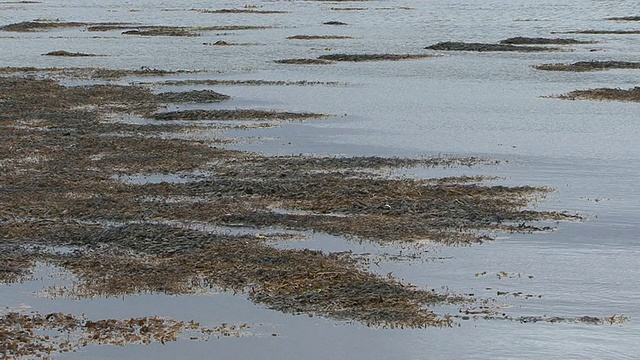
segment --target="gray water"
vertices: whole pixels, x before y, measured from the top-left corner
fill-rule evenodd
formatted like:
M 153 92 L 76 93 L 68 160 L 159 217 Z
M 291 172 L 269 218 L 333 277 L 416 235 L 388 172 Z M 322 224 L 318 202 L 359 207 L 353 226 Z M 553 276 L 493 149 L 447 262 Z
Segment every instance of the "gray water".
M 148 68 L 210 70 L 209 74 L 172 76 L 168 78 L 200 78 L 331 81 L 347 82 L 348 86 L 280 87 L 219 86 L 214 89 L 234 97 L 219 107 L 247 107 L 335 114 L 326 120 L 287 124 L 278 128 L 227 133 L 246 139 L 235 147 L 269 154 L 396 155 L 409 157 L 445 154 L 505 160 L 503 165 L 453 169 L 407 169 L 406 176 L 479 175 L 500 176 L 496 183 L 512 185 L 544 185 L 557 189 L 536 208 L 575 212 L 586 217 L 583 222 L 557 224 L 556 231 L 538 234 L 497 234 L 496 241 L 473 247 L 388 248 L 310 233 L 307 240 L 276 245 L 362 253 L 423 251 L 426 261 L 384 262 L 370 269 L 381 274 L 389 273 L 418 286 L 493 297 L 500 291 L 542 295 L 531 299 L 497 297 L 509 315 L 590 316 L 627 315 L 631 321 L 622 325 L 551 324 L 502 321 L 468 321 L 449 329 L 375 329 L 321 318 L 283 314 L 254 305 L 243 297 L 224 294 L 178 296 L 147 295 L 76 301 L 38 297 L 36 293 L 51 280 L 0 287 L 0 304 L 14 308 L 23 305 L 42 312 L 61 311 L 97 318 L 154 315 L 197 320 L 204 324 L 249 322 L 265 336 L 127 347 L 93 346 L 58 358 L 145 358 L 388 359 L 515 359 L 640 359 L 640 309 L 640 257 L 640 191 L 637 181 L 640 170 L 640 104 L 555 100 L 543 96 L 596 87 L 634 87 L 640 82 L 640 71 L 622 70 L 588 73 L 541 72 L 529 67 L 533 64 L 590 60 L 638 60 L 640 53 L 639 35 L 564 35 L 551 32 L 592 29 L 639 30 L 640 23 L 605 21 L 606 17 L 640 15 L 637 1 L 463 0 L 337 2 L 295 1 L 254 1 L 263 10 L 286 10 L 289 14 L 199 14 L 187 8 L 240 8 L 248 3 L 240 1 L 74 1 L 54 0 L 36 4 L 0 4 L 0 24 L 44 18 L 72 21 L 129 21 L 152 25 L 206 26 L 213 25 L 267 25 L 275 28 L 218 34 L 211 32 L 195 38 L 125 37 L 118 32 L 94 33 L 68 29 L 37 33 L 0 33 L 0 62 L 1 66 Z M 430 53 L 422 48 L 440 41 L 495 42 L 513 36 L 570 37 L 599 43 L 567 47 L 569 51 L 550 53 L 442 53 L 440 57 L 398 62 L 340 63 L 324 66 L 275 65 L 273 59 L 313 57 L 327 53 Z M 39 56 L 55 49 L 108 55 L 94 58 L 60 58 Z M 351 35 L 353 40 L 297 41 L 286 39 L 287 35 Z M 222 47 L 201 45 L 220 40 L 257 45 Z M 331 7 L 366 7 L 365 11 L 332 11 Z M 497 278 L 500 271 L 526 275 L 519 278 Z M 348 26 L 325 26 L 322 21 L 344 21 Z M 440 313 L 455 313 L 457 309 L 439 309 Z M 474 276 L 486 270 L 488 276 Z

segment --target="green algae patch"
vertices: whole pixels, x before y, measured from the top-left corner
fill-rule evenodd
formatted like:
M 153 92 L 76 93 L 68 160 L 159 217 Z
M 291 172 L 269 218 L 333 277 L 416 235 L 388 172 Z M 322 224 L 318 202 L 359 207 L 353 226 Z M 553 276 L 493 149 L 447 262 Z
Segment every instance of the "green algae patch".
M 612 69 L 640 69 L 640 62 L 612 61 L 581 61 L 583 62 L 567 63 L 556 63 L 533 65 L 534 69 L 549 71 L 564 71 L 579 72 L 602 71 Z

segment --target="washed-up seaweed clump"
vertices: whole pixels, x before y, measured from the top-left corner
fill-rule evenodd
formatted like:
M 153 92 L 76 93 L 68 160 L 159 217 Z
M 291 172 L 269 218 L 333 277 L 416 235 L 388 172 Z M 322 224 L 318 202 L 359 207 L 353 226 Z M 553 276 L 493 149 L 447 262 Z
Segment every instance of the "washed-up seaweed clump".
M 154 115 L 154 119 L 163 121 L 172 120 L 299 120 L 324 117 L 327 116 L 322 114 L 306 113 L 281 112 L 275 111 L 247 109 L 235 109 L 233 110 L 190 110 L 158 113 Z
M 538 52 L 559 51 L 560 49 L 551 47 L 531 46 L 522 46 L 507 44 L 474 43 L 456 42 L 441 42 L 427 47 L 424 49 L 443 51 L 462 51 L 485 52 Z
M 529 45 L 544 45 L 553 44 L 560 45 L 583 44 L 589 44 L 594 43 L 589 41 L 582 41 L 574 39 L 562 38 L 548 38 L 534 37 L 536 38 L 528 37 L 514 37 L 503 40 L 501 40 L 499 44 Z
M 640 87 L 635 87 L 630 89 L 610 88 L 601 88 L 585 90 L 578 90 L 565 94 L 552 96 L 556 98 L 570 100 L 590 100 L 611 101 L 634 102 L 640 102 Z
M 321 60 L 336 61 L 355 62 L 374 61 L 392 61 L 405 60 L 426 58 L 433 57 L 433 55 L 423 54 L 329 54 L 317 57 Z
M 71 57 L 93 57 L 98 56 L 100 55 L 94 54 L 85 53 L 77 52 L 72 52 L 61 50 L 57 50 L 59 51 L 54 51 L 44 54 L 41 55 L 46 56 L 50 56 Z
M 554 71 L 570 71 L 577 72 L 602 71 L 612 69 L 640 69 L 640 62 L 612 61 L 584 61 L 567 64 L 568 63 L 556 63 L 533 65 L 534 68 L 539 70 Z
M 194 321 L 185 322 L 169 318 L 155 317 L 144 317 L 124 319 L 114 319 L 90 320 L 83 316 L 79 317 L 70 314 L 58 313 L 43 314 L 36 312 L 27 314 L 13 311 L 0 316 L 0 354 L 5 358 L 38 358 L 49 357 L 54 353 L 62 353 L 76 351 L 80 348 L 89 345 L 110 345 L 123 346 L 129 344 L 144 344 L 173 342 L 186 335 L 192 340 L 207 340 L 213 337 L 228 336 L 241 337 L 251 333 L 247 332 L 251 326 L 247 324 L 223 324 L 209 327 L 205 327 Z

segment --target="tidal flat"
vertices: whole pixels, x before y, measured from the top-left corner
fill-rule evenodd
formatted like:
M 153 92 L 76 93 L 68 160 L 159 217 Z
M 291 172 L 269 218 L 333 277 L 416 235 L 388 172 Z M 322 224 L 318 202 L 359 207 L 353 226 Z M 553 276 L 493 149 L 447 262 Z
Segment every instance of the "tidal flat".
M 314 1 L 227 3 L 210 9 L 191 1 L 171 9 L 112 0 L 77 4 L 57 0 L 47 4 L 28 2 L 1 3 L 0 74 L 0 259 L 0 352 L 4 358 L 147 358 L 206 357 L 290 359 L 361 358 L 463 358 L 636 357 L 637 311 L 637 193 L 637 87 L 632 4 L 605 7 L 592 4 L 518 1 L 489 9 L 466 0 L 406 5 L 369 0 L 351 4 Z M 603 29 L 560 38 L 552 35 L 575 29 Z

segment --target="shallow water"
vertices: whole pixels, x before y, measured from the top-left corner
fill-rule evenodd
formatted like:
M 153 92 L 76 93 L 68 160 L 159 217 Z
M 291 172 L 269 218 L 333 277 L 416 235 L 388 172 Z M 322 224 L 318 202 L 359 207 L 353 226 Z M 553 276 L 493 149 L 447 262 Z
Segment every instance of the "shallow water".
M 213 25 L 267 25 L 273 29 L 204 33 L 200 38 L 127 37 L 117 32 L 96 33 L 70 29 L 30 33 L 0 33 L 0 63 L 4 66 L 97 66 L 121 68 L 203 69 L 222 73 L 167 77 L 329 81 L 348 82 L 349 86 L 217 86 L 212 89 L 233 96 L 233 100 L 215 107 L 249 107 L 334 114 L 329 119 L 287 124 L 279 128 L 227 132 L 247 139 L 234 147 L 273 154 L 315 153 L 320 154 L 415 156 L 445 154 L 507 160 L 503 165 L 453 169 L 416 169 L 404 171 L 408 176 L 477 175 L 500 176 L 499 184 L 552 186 L 558 190 L 536 206 L 543 209 L 565 210 L 586 216 L 583 222 L 557 224 L 557 231 L 539 234 L 499 234 L 495 241 L 472 247 L 426 247 L 424 257 L 432 260 L 383 261 L 370 270 L 394 275 L 415 285 L 494 298 L 511 306 L 503 310 L 510 315 L 589 316 L 627 315 L 631 321 L 622 325 L 551 324 L 547 323 L 524 324 L 508 321 L 462 321 L 452 329 L 375 329 L 314 317 L 288 315 L 255 306 L 243 297 L 224 293 L 181 297 L 150 295 L 75 301 L 34 296 L 50 280 L 0 287 L 0 303 L 13 308 L 23 304 L 41 312 L 57 311 L 117 318 L 157 315 L 214 324 L 221 322 L 256 324 L 256 332 L 267 336 L 122 347 L 96 346 L 57 358 L 164 358 L 195 357 L 298 359 L 370 358 L 443 359 L 639 358 L 640 245 L 640 190 L 637 185 L 639 169 L 640 104 L 557 100 L 542 97 L 593 87 L 634 87 L 640 80 L 640 70 L 621 70 L 587 73 L 542 72 L 531 68 L 532 64 L 589 60 L 637 60 L 640 54 L 639 35 L 563 35 L 550 32 L 593 29 L 639 29 L 640 23 L 605 21 L 605 17 L 637 15 L 637 1 L 618 1 L 478 1 L 466 0 L 340 2 L 290 1 L 259 1 L 262 10 L 287 10 L 289 14 L 202 14 L 186 10 L 213 6 L 205 1 L 99 1 L 76 2 L 59 0 L 38 4 L 0 4 L 0 25 L 39 18 L 58 18 L 68 21 L 129 21 L 152 25 L 206 26 Z M 273 59 L 311 57 L 329 53 L 425 53 L 424 47 L 442 41 L 495 42 L 513 36 L 571 37 L 599 43 L 566 47 L 570 51 L 549 53 L 442 53 L 440 57 L 398 62 L 342 63 L 320 66 L 274 64 Z M 278 243 L 282 247 L 308 247 L 334 251 L 352 250 L 357 253 L 418 251 L 353 242 L 311 233 L 307 241 Z M 109 55 L 95 58 L 60 58 L 39 56 L 54 49 Z M 297 34 L 351 35 L 353 40 L 299 41 L 285 38 Z M 495 296 L 498 290 L 543 296 L 529 299 Z M 219 40 L 258 45 L 221 47 L 201 45 Z M 246 2 L 231 0 L 216 3 L 214 8 L 241 8 Z M 332 7 L 365 7 L 371 10 L 333 12 Z M 329 20 L 344 21 L 348 26 L 321 25 Z M 509 278 L 495 276 L 502 271 L 524 276 Z M 439 309 L 442 315 L 457 309 Z

